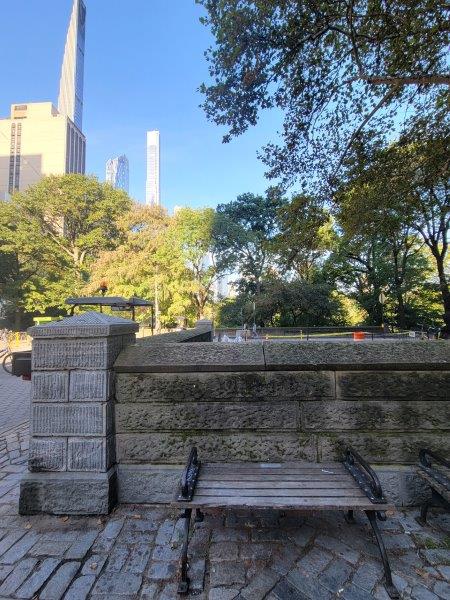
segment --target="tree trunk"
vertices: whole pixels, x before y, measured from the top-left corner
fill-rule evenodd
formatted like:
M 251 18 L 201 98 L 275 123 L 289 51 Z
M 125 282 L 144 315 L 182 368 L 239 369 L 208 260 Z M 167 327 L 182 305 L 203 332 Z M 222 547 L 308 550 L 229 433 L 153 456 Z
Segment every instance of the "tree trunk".
M 443 303 L 444 311 L 444 320 L 445 326 L 443 331 L 444 331 L 446 337 L 450 337 L 450 291 L 445 272 L 444 257 L 438 252 L 433 252 L 437 265 L 438 274 L 439 280 L 439 285 L 441 293 Z
M 400 287 L 397 287 L 396 291 L 397 307 L 397 324 L 399 328 L 403 330 L 406 328 L 405 315 L 405 306 L 403 297 L 403 293 L 400 291 Z

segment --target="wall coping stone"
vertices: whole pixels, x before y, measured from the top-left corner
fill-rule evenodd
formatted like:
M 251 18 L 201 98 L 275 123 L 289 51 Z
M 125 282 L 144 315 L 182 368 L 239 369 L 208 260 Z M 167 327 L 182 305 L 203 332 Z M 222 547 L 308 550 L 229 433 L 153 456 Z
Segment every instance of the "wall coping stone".
M 101 337 L 119 335 L 137 332 L 140 326 L 131 320 L 120 317 L 112 316 L 91 311 L 82 314 L 70 317 L 44 325 L 34 326 L 28 329 L 28 333 L 35 339 L 40 338 L 84 338 Z
M 219 344 L 208 342 L 196 342 L 194 343 L 165 343 L 129 346 L 123 350 L 117 359 L 114 366 L 116 372 L 153 372 L 157 373 L 196 372 L 241 371 L 260 371 L 265 369 L 263 349 L 261 344 Z
M 141 338 L 137 342 L 138 345 L 143 346 L 155 344 L 174 343 L 182 343 L 193 342 L 196 338 L 207 335 L 212 332 L 212 324 L 210 325 L 205 325 L 197 326 L 193 329 L 172 332 Z
M 213 372 L 269 371 L 312 371 L 316 370 L 341 371 L 371 370 L 382 371 L 428 371 L 432 370 L 450 371 L 450 343 L 443 341 L 408 341 L 397 341 L 292 342 L 282 343 L 272 342 L 239 344 L 233 343 L 164 343 L 129 346 L 122 351 L 114 365 L 116 372 L 140 373 Z

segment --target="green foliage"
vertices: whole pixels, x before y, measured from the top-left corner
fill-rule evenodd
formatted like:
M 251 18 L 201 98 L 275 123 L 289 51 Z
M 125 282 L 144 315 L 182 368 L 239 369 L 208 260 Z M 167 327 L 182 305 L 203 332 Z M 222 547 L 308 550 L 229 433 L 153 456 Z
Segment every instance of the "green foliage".
M 78 175 L 46 177 L 23 193 L 14 194 L 10 202 L 2 202 L 0 206 L 0 251 L 5 258 L 2 262 L 0 285 L 0 295 L 3 301 L 13 306 L 15 311 L 42 312 L 58 309 L 64 310 L 66 297 L 80 292 L 88 277 L 89 266 L 103 249 L 116 247 L 120 242 L 121 233 L 117 219 L 130 208 L 131 202 L 127 195 L 99 182 L 95 178 Z
M 286 201 L 277 188 L 270 188 L 265 196 L 259 196 L 249 193 L 241 195 L 235 201 L 217 206 L 217 215 L 213 232 L 215 254 L 219 256 L 219 266 L 222 271 L 232 269 L 240 275 L 240 289 L 246 291 L 252 290 L 258 292 L 263 276 L 269 272 L 273 262 L 273 252 L 271 243 L 278 231 L 278 213 L 286 205 Z
M 421 114 L 425 102 L 445 102 L 450 79 L 448 64 L 448 4 L 443 0 L 393 0 L 387 3 L 376 0 L 335 1 L 311 0 L 298 1 L 278 0 L 196 0 L 207 10 L 204 22 L 211 30 L 216 42 L 207 52 L 212 82 L 201 87 L 205 97 L 204 108 L 209 119 L 229 129 L 225 141 L 255 125 L 262 110 L 278 107 L 285 115 L 281 144 L 269 143 L 262 155 L 272 177 L 281 177 L 287 184 L 300 177 L 307 187 L 312 180 L 323 182 L 336 173 L 348 149 L 369 122 L 388 137 L 401 122 L 407 106 L 409 114 Z

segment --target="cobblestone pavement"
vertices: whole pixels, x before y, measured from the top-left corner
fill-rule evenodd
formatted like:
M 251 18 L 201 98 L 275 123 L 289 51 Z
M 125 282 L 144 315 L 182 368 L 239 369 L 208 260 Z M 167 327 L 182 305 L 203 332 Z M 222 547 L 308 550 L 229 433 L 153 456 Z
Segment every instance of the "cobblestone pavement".
M 35 516 L 23 517 L 17 515 L 19 481 L 25 465 L 8 463 L 0 470 L 0 599 L 81 600 L 88 598 L 99 600 L 173 600 L 177 599 L 175 574 L 181 550 L 182 521 L 168 509 L 140 506 L 120 506 L 109 518 Z M 304 516 L 291 513 L 215 513 L 207 514 L 204 522 L 195 525 L 190 547 L 190 574 L 192 581 L 192 596 L 202 600 L 297 600 L 342 598 L 346 600 L 388 599 L 382 584 L 382 571 L 374 539 L 362 515 L 355 525 L 347 525 L 340 513 L 325 513 Z M 418 511 L 409 510 L 400 512 L 381 525 L 391 558 L 395 582 L 404 597 L 419 600 L 450 599 L 449 515 L 432 511 L 429 526 L 422 528 L 414 521 Z
M 29 421 L 30 401 L 30 382 L 7 374 L 0 365 L 0 432 L 10 429 L 18 425 Z

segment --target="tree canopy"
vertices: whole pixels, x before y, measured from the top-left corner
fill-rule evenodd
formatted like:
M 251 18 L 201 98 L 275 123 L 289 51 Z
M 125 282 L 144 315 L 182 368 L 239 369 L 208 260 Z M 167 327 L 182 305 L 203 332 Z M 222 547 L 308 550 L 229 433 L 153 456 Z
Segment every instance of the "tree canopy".
M 386 136 L 402 128 L 401 111 L 408 116 L 421 114 L 425 107 L 448 102 L 450 79 L 448 52 L 450 6 L 446 0 L 335 0 L 209 0 L 196 0 L 207 10 L 203 21 L 215 37 L 215 43 L 207 52 L 212 81 L 200 87 L 206 98 L 203 105 L 208 119 L 228 129 L 223 141 L 228 141 L 256 124 L 262 110 L 279 108 L 285 115 L 280 142 L 269 142 L 261 155 L 268 168 L 268 175 L 289 184 L 300 177 L 304 184 L 310 186 L 311 181 L 332 183 L 347 153 L 368 123 Z

